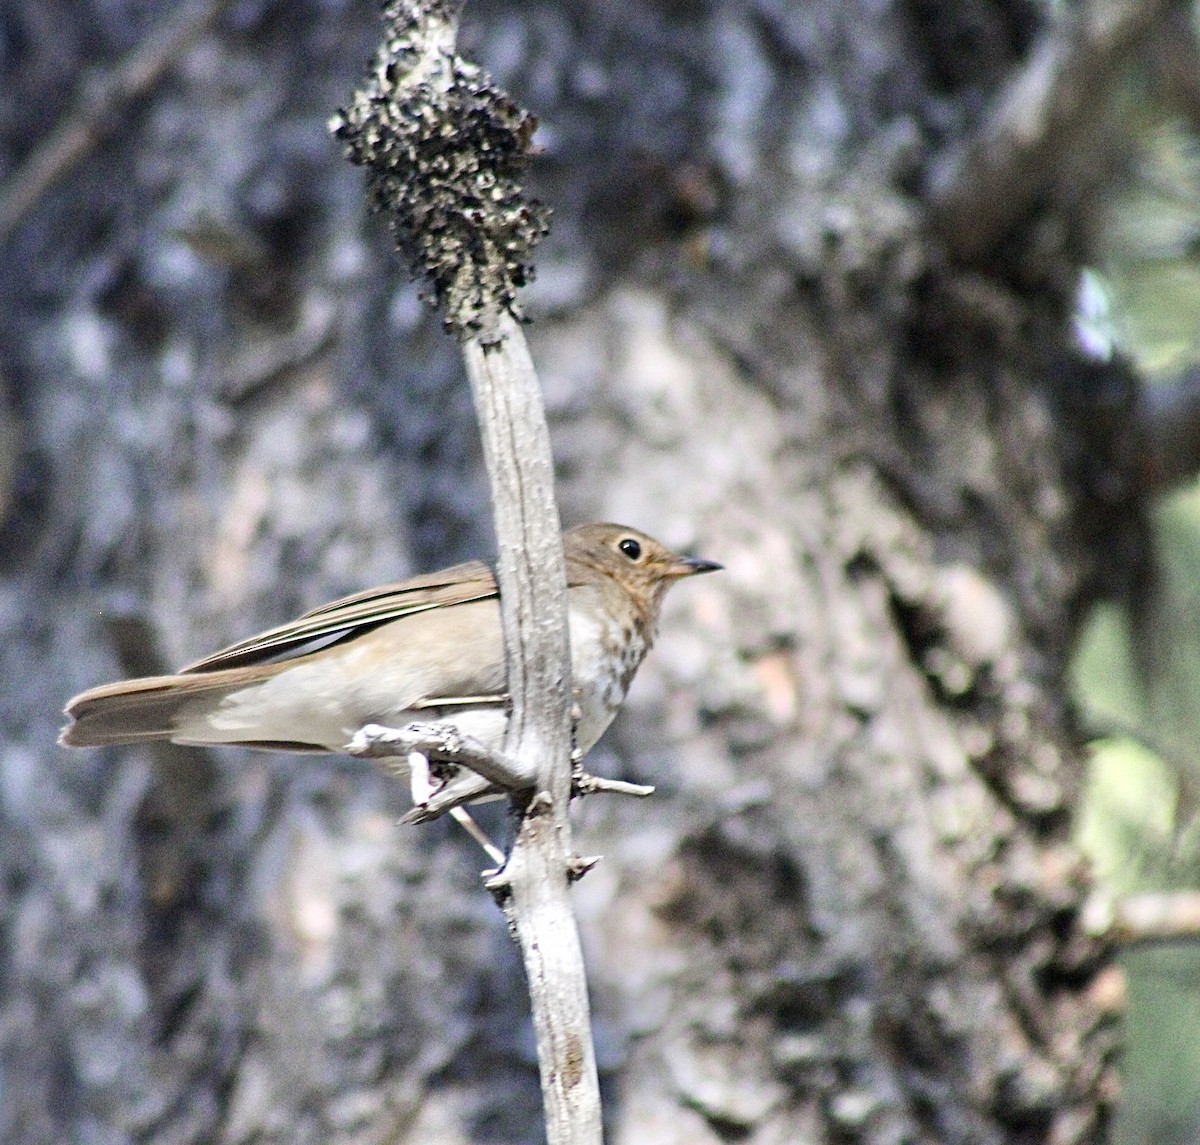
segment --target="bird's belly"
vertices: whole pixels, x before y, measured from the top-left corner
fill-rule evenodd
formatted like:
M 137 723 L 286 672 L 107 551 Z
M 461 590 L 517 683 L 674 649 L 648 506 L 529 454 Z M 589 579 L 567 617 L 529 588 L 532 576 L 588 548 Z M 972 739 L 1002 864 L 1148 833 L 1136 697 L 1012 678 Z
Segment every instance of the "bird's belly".
M 631 625 L 626 627 L 608 617 L 600 610 L 576 607 L 573 603 L 569 617 L 572 658 L 572 680 L 580 716 L 575 727 L 576 747 L 584 754 L 596 743 L 611 722 L 624 699 L 630 682 L 647 649 L 646 641 Z
M 411 679 L 384 662 L 373 672 L 347 674 L 345 665 L 332 658 L 322 662 L 299 663 L 273 677 L 227 694 L 216 706 L 183 715 L 176 721 L 176 742 L 207 743 L 264 743 L 309 745 L 333 752 L 344 751 L 356 732 L 370 723 L 399 729 L 413 722 L 446 723 L 498 750 L 502 745 L 508 717 L 503 703 L 456 704 L 432 707 L 418 705 Z

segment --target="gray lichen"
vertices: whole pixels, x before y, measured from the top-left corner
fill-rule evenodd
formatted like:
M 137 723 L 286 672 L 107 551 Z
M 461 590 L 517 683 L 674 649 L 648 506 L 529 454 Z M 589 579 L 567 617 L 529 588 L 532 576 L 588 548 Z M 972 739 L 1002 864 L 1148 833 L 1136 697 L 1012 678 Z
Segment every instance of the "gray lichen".
M 424 298 L 443 310 L 445 325 L 462 337 L 480 336 L 487 342 L 497 317 L 505 310 L 520 318 L 515 292 L 532 278 L 531 251 L 548 229 L 549 208 L 525 196 L 521 184 L 537 119 L 495 86 L 486 70 L 453 54 L 461 0 L 397 0 L 384 6 L 386 32 L 365 85 L 355 92 L 350 105 L 331 119 L 330 130 L 344 143 L 347 159 L 368 169 L 368 202 L 388 219 L 400 250 L 407 255 L 414 276 L 425 281 Z

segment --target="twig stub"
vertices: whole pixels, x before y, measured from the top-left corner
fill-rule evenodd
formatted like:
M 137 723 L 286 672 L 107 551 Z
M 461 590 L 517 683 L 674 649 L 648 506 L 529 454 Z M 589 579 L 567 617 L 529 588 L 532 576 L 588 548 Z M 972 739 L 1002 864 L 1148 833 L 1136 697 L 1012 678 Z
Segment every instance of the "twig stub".
M 383 7 L 387 31 L 365 85 L 355 93 L 349 106 L 332 117 L 329 128 L 346 146 L 346 157 L 368 171 L 368 199 L 372 209 L 385 215 L 414 276 L 427 284 L 423 297 L 442 309 L 446 326 L 461 336 L 479 336 L 485 344 L 493 342 L 495 317 L 505 311 L 520 319 L 515 292 L 533 277 L 532 250 L 548 230 L 550 209 L 522 193 L 521 182 L 537 120 L 495 85 L 486 71 L 453 52 L 461 0 L 394 0 Z

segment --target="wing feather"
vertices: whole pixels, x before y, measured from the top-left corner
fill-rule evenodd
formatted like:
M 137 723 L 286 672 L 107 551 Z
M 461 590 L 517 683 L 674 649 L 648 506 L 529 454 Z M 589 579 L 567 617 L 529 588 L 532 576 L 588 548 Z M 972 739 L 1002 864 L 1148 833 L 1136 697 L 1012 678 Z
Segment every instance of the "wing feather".
M 311 610 L 295 620 L 240 641 L 180 669 L 180 674 L 197 674 L 270 662 L 315 650 L 314 645 L 327 646 L 392 620 L 436 608 L 453 606 L 497 596 L 494 577 L 490 569 L 480 562 L 470 562 L 452 568 L 357 593 Z

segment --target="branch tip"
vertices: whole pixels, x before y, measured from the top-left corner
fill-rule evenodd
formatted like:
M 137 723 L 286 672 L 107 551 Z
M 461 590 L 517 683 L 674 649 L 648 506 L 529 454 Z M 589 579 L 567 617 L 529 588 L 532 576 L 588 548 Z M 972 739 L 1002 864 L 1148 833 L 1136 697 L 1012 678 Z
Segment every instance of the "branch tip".
M 345 157 L 368 170 L 368 201 L 373 209 L 387 216 L 399 249 L 407 256 L 413 276 L 425 282 L 423 297 L 442 310 L 445 325 L 463 338 L 480 337 L 485 346 L 497 341 L 496 322 L 503 312 L 521 318 L 515 292 L 533 278 L 532 250 L 549 229 L 549 208 L 524 194 L 522 183 L 537 119 L 497 87 L 484 69 L 454 54 L 461 0 L 394 0 L 383 7 L 387 31 L 364 85 L 330 121 L 330 131 L 345 144 Z
M 573 781 L 574 794 L 581 796 L 600 793 L 619 794 L 641 798 L 651 796 L 656 790 L 654 786 L 639 784 L 596 776 L 585 772 L 577 775 Z
M 567 876 L 569 881 L 576 882 L 580 880 L 602 860 L 603 855 L 594 855 L 592 856 L 576 856 L 568 863 Z

